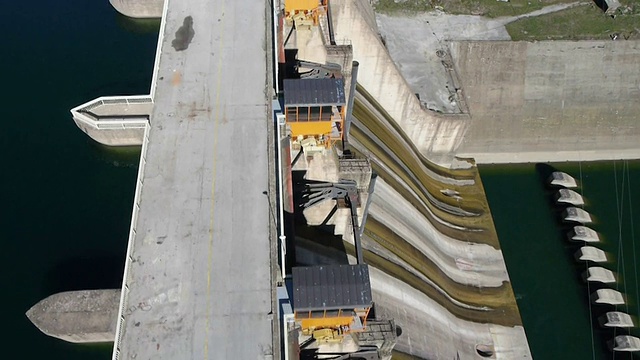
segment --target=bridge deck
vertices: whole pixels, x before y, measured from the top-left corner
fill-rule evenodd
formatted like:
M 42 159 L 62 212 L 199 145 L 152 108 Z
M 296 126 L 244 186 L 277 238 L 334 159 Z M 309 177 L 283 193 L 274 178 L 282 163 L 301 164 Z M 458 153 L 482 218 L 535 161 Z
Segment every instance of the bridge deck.
M 265 2 L 256 0 L 168 0 L 168 7 L 153 112 L 136 231 L 127 281 L 129 292 L 120 347 L 120 359 L 257 359 L 268 357 L 272 352 L 271 299 L 268 199 L 263 193 L 268 187 L 267 125 L 270 118 L 266 103 L 267 74 L 265 46 Z M 191 16 L 193 33 L 189 29 Z

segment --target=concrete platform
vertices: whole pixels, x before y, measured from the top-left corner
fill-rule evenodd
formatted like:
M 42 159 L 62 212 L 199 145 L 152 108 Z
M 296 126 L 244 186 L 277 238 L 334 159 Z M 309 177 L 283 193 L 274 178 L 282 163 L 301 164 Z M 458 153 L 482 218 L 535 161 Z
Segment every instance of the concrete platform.
M 574 226 L 572 230 L 567 233 L 567 236 L 570 241 L 582 241 L 588 243 L 596 243 L 600 241 L 598 233 L 592 229 L 588 227 L 584 226 Z
M 557 171 L 552 173 L 548 181 L 550 185 L 555 186 L 559 186 L 567 188 L 576 188 L 577 184 L 576 180 L 568 174 L 561 172 Z
M 593 303 L 597 304 L 620 305 L 626 304 L 623 295 L 618 291 L 611 289 L 599 289 L 591 295 L 591 299 Z
M 584 201 L 581 195 L 574 191 L 569 189 L 560 189 L 556 195 L 556 199 L 557 203 L 564 204 L 570 204 L 576 206 L 580 206 L 584 205 Z
M 167 0 L 161 31 L 160 52 L 156 70 L 156 85 L 148 138 L 143 147 L 125 270 L 119 325 L 114 346 L 114 359 L 273 359 L 274 345 L 272 295 L 271 225 L 269 199 L 269 174 L 276 173 L 270 166 L 272 145 L 268 144 L 272 122 L 268 61 L 267 15 L 269 3 L 256 0 Z
M 580 261 L 590 261 L 598 263 L 602 263 L 607 261 L 606 253 L 602 250 L 591 246 L 582 246 L 575 254 L 575 258 Z
M 614 343 L 613 350 L 623 352 L 633 352 L 640 351 L 640 339 L 636 337 L 627 335 L 619 335 L 614 338 Z
M 601 326 L 605 327 L 628 328 L 634 327 L 634 322 L 631 316 L 623 312 L 615 311 L 611 311 L 600 317 L 599 320 Z
M 584 224 L 591 223 L 592 221 L 590 214 L 584 210 L 579 208 L 573 207 L 568 207 L 562 214 L 564 221 L 573 222 Z
M 606 284 L 615 283 L 616 279 L 614 273 L 606 268 L 600 267 L 589 267 L 583 274 L 583 279 L 584 281 L 604 283 Z

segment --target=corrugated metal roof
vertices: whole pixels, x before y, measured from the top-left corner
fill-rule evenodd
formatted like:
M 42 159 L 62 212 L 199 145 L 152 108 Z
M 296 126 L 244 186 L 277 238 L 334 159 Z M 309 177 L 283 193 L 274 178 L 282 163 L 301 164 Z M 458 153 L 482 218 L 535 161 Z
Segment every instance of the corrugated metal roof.
M 284 94 L 285 106 L 316 106 L 339 105 L 346 105 L 345 99 L 344 82 L 342 78 L 328 78 L 324 79 L 285 79 L 283 84 L 284 90 Z
M 305 267 L 294 267 L 292 271 L 293 289 L 294 311 L 300 311 L 329 310 L 368 307 L 372 306 L 372 298 L 370 280 L 367 264 L 359 265 L 336 265 Z

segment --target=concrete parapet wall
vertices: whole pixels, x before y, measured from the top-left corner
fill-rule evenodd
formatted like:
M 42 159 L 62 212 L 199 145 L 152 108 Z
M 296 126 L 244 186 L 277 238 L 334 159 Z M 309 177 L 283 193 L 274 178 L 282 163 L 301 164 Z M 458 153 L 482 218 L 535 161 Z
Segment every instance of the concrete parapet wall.
M 114 128 L 100 128 L 78 120 L 74 119 L 77 126 L 85 133 L 94 140 L 104 145 L 111 146 L 141 146 L 144 135 L 144 126 L 142 127 L 129 128 L 119 125 Z
M 336 40 L 347 38 L 353 46 L 353 59 L 360 63 L 360 71 L 358 77 L 358 83 L 364 87 L 379 103 L 399 125 L 423 155 L 440 159 L 442 154 L 449 154 L 454 152 L 460 144 L 469 124 L 468 117 L 464 116 L 449 117 L 430 112 L 422 108 L 421 104 L 395 65 L 381 41 L 376 28 L 372 24 L 368 12 L 361 9 L 371 8 L 369 2 L 362 0 L 334 0 L 332 4 L 333 20 Z
M 640 41 L 552 41 L 535 43 L 502 41 L 465 41 L 451 43 L 450 49 L 456 69 L 462 80 L 463 91 L 472 117 L 471 125 L 457 154 L 476 158 L 477 163 L 500 162 L 524 162 L 637 158 L 640 154 L 638 116 L 640 112 Z
M 126 16 L 134 18 L 160 18 L 162 15 L 164 0 L 108 0 L 117 11 Z
M 74 121 L 79 128 L 97 142 L 110 146 L 138 146 L 142 145 L 144 134 L 154 103 L 149 95 L 141 96 L 101 97 L 73 108 L 71 112 Z

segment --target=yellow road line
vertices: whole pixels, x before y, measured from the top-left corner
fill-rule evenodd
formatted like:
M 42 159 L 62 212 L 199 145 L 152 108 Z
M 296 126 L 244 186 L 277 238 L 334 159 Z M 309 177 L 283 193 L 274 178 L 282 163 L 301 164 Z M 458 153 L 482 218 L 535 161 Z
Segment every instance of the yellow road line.
M 222 28 L 220 33 L 219 48 L 217 54 L 218 58 L 217 71 L 217 79 L 215 88 L 216 96 L 214 111 L 214 118 L 213 161 L 211 193 L 211 202 L 208 257 L 207 276 L 206 319 L 204 350 L 204 359 L 208 359 L 209 331 L 210 324 L 211 296 L 211 275 L 212 267 L 213 245 L 214 208 L 215 203 L 214 199 L 216 170 L 217 164 L 217 156 L 218 128 L 220 120 L 220 93 L 222 65 L 222 53 L 225 29 L 224 14 L 225 0 L 222 0 L 222 5 L 220 10 L 221 18 L 219 24 Z

